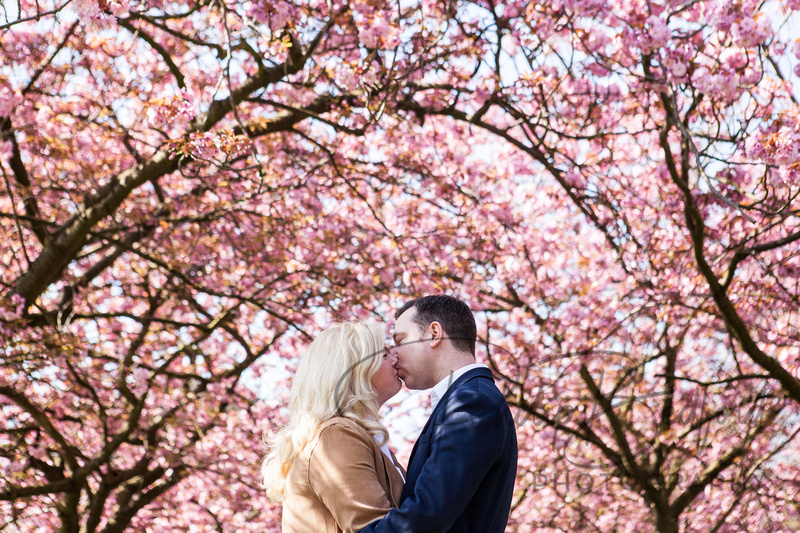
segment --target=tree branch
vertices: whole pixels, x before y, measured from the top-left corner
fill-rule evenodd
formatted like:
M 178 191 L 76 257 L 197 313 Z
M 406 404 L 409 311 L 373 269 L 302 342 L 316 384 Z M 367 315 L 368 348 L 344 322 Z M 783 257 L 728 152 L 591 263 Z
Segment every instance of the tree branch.
M 139 36 L 161 56 L 168 68 L 175 78 L 180 89 L 185 89 L 185 80 L 183 75 L 165 48 L 152 37 L 141 29 L 137 28 L 126 19 L 118 19 L 118 24 L 129 31 L 134 37 Z

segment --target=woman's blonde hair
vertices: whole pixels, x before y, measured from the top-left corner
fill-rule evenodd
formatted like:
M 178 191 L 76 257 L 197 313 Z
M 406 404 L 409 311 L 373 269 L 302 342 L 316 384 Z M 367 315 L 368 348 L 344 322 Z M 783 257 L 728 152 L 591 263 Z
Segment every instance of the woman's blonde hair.
M 283 500 L 287 475 L 294 459 L 312 438 L 319 425 L 336 416 L 346 417 L 360 424 L 378 439 L 379 444 L 383 445 L 388 440 L 388 431 L 378 420 L 375 390 L 370 381 L 382 364 L 385 345 L 385 332 L 383 324 L 348 321 L 333 326 L 323 331 L 306 349 L 302 356 L 292 383 L 289 406 L 290 416 L 287 425 L 268 441 L 270 452 L 264 460 L 261 468 L 264 484 L 271 499 L 278 501 Z

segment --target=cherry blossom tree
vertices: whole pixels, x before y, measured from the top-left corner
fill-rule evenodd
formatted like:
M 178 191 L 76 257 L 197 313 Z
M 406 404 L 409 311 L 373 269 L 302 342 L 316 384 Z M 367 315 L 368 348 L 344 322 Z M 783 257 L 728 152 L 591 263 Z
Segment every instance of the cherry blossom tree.
M 797 179 L 800 141 L 795 2 L 506 2 L 160 1 L 76 0 L 19 2 L 3 7 L 0 23 L 0 137 L 2 264 L 0 406 L 0 522 L 3 528 L 71 531 L 166 530 L 280 530 L 280 509 L 267 501 L 257 477 L 263 436 L 284 420 L 285 378 L 303 344 L 331 319 L 390 317 L 393 306 L 409 297 L 442 290 L 469 300 L 480 321 L 480 359 L 491 365 L 517 416 L 521 463 L 509 531 L 686 531 L 793 530 L 799 528 L 797 435 L 800 425 Z
M 489 359 L 508 387 L 509 402 L 520 410 L 522 436 L 519 504 L 512 516 L 520 530 L 792 530 L 798 527 L 797 489 L 798 337 L 798 110 L 796 91 L 798 44 L 790 39 L 796 3 L 626 2 L 488 3 L 465 4 L 457 17 L 454 42 L 467 43 L 457 69 L 410 84 L 403 106 L 417 117 L 438 117 L 461 123 L 469 135 L 480 128 L 506 147 L 483 172 L 506 180 L 464 178 L 460 200 L 470 206 L 433 251 L 447 245 L 456 258 L 439 272 L 448 287 L 483 303 Z
M 421 53 L 384 62 L 384 50 L 396 46 L 401 25 L 419 24 L 419 8 L 388 25 L 392 5 L 262 2 L 135 3 L 76 1 L 63 3 L 21 2 L 4 8 L 2 52 L 3 292 L 2 438 L 0 501 L 3 528 L 73 531 L 216 528 L 243 530 L 280 529 L 275 507 L 268 507 L 258 480 L 262 432 L 280 421 L 279 402 L 257 402 L 256 388 L 263 375 L 281 371 L 280 354 L 292 358 L 332 309 L 342 316 L 366 316 L 388 298 L 389 279 L 378 274 L 392 251 L 368 190 L 350 175 L 338 153 L 366 153 L 365 131 L 381 117 L 395 79 L 409 79 L 438 61 Z M 407 46 L 425 52 L 428 38 L 421 35 Z

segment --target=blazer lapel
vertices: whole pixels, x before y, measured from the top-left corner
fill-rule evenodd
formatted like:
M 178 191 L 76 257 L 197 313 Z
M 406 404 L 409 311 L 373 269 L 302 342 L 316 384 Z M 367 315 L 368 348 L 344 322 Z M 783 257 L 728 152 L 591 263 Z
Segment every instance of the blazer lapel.
M 441 406 L 445 404 L 449 396 L 457 387 L 466 382 L 479 377 L 485 377 L 495 381 L 492 372 L 487 368 L 480 367 L 471 370 L 467 372 L 454 381 L 448 388 L 437 404 L 436 408 L 432 413 L 429 421 L 435 417 L 433 416 L 437 414 Z
M 444 395 L 440 399 L 435 408 L 429 417 L 420 435 L 415 443 L 409 458 L 409 469 L 410 469 L 415 457 L 421 437 L 426 434 L 431 430 L 431 425 L 439 422 L 434 422 L 440 414 L 450 394 L 460 385 L 472 379 L 480 377 L 485 377 L 495 381 L 492 372 L 487 368 L 477 368 L 467 372 L 454 381 L 448 388 Z
M 400 501 L 394 496 L 395 487 L 402 486 L 404 482 L 405 474 L 405 470 L 404 469 L 402 475 L 397 471 L 396 460 L 393 453 L 391 458 L 388 458 L 379 448 L 378 452 L 381 456 L 384 468 L 384 472 L 388 483 L 388 488 L 387 495 L 393 507 L 399 507 Z

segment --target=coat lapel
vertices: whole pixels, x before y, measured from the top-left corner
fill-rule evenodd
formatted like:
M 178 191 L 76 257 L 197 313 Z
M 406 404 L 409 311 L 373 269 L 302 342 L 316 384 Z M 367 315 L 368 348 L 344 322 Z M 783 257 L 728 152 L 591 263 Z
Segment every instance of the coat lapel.
M 449 396 L 457 387 L 466 382 L 479 377 L 485 377 L 494 380 L 491 370 L 484 368 L 477 368 L 467 372 L 454 381 L 448 388 L 444 395 L 440 399 L 435 408 L 432 412 L 414 446 L 410 456 L 408 470 L 412 469 L 411 465 L 413 464 L 420 440 L 424 435 L 433 430 L 433 426 L 438 425 L 438 420 L 442 415 L 443 404 L 445 405 Z M 415 478 L 411 483 L 415 482 Z
M 388 484 L 388 488 L 387 495 L 393 507 L 399 507 L 399 498 L 394 497 L 397 487 L 402 487 L 405 475 L 405 469 L 403 472 L 402 477 L 395 464 L 396 460 L 393 453 L 391 458 L 387 457 L 379 448 L 378 452 L 382 459 L 385 474 Z

